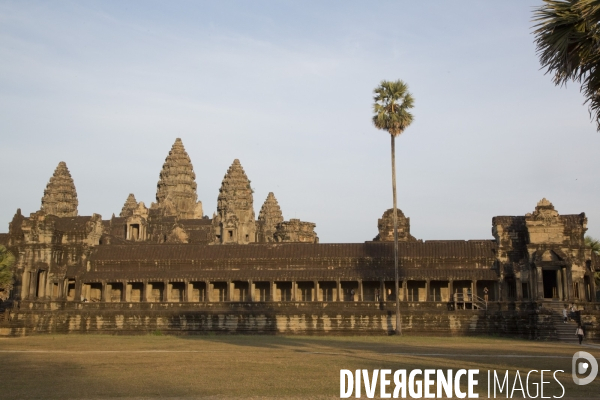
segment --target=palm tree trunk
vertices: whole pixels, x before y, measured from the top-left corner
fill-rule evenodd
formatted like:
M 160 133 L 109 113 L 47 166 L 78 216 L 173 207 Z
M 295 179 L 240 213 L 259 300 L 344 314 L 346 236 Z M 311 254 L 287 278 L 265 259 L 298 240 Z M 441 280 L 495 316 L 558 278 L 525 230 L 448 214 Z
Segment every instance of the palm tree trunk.
M 397 205 L 396 182 L 395 153 L 395 136 L 391 134 L 391 146 L 392 168 L 392 177 L 393 199 L 393 211 L 394 233 L 394 254 L 395 276 L 395 292 L 396 314 L 396 334 L 402 335 L 402 331 L 400 309 L 399 273 L 398 268 L 398 236 Z

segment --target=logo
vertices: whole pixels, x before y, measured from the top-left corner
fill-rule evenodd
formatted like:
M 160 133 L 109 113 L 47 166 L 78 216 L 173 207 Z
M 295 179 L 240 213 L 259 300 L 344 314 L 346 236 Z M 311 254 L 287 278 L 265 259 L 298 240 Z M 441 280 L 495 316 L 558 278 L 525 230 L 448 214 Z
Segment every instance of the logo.
M 586 385 L 592 382 L 596 377 L 598 373 L 598 364 L 594 356 L 589 353 L 583 351 L 579 351 L 574 354 L 572 360 L 572 377 L 575 384 L 580 385 Z M 583 375 L 589 372 L 588 376 L 583 378 L 579 378 L 578 375 Z

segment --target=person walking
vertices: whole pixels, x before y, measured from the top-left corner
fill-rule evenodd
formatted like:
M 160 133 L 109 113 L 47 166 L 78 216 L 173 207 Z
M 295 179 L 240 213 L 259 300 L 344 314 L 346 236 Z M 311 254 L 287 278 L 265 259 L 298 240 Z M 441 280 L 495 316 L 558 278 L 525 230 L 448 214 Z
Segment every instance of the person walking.
M 579 339 L 579 343 L 581 346 L 584 336 L 584 331 L 581 325 L 579 325 L 576 331 L 576 335 L 577 335 Z
M 568 316 L 567 311 L 567 306 L 565 305 L 562 312 L 563 316 L 563 323 L 567 323 Z
M 488 288 L 486 287 L 484 287 L 484 298 L 486 305 L 488 301 Z

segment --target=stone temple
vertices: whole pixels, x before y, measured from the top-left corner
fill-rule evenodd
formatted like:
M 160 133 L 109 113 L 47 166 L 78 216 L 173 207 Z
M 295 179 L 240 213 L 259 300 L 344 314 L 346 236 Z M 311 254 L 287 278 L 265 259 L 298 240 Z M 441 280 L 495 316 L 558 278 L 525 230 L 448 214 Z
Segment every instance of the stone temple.
M 401 302 L 403 333 L 460 335 L 492 333 L 531 338 L 558 339 L 575 336 L 560 323 L 560 311 L 565 304 L 577 306 L 577 320 L 584 324 L 589 339 L 600 338 L 598 323 L 600 304 L 596 300 L 595 273 L 600 267 L 600 258 L 583 244 L 588 221 L 584 213 L 560 215 L 549 201 L 542 198 L 532 212 L 523 216 L 499 216 L 492 218 L 491 238 L 483 240 L 419 240 L 410 234 L 410 219 L 398 209 L 399 235 L 400 293 L 394 294 L 393 211 L 387 209 L 367 237 L 377 232 L 375 239 L 363 243 L 319 244 L 315 223 L 294 219 L 286 220 L 273 192 L 268 194 L 256 217 L 252 185 L 239 160 L 235 159 L 223 177 L 212 219 L 205 215 L 198 197 L 193 166 L 181 140 L 177 138 L 166 158 L 157 182 L 156 201 L 147 206 L 130 193 L 118 215 L 104 220 L 101 215 L 79 216 L 76 188 L 66 164 L 60 161 L 43 193 L 40 210 L 25 217 L 18 209 L 6 234 L 0 234 L 0 242 L 17 256 L 15 285 L 0 317 L 0 335 L 19 335 L 48 332 L 142 333 L 156 331 L 177 334 L 214 332 L 315 333 L 353 334 L 360 333 L 388 333 L 393 330 L 395 301 Z

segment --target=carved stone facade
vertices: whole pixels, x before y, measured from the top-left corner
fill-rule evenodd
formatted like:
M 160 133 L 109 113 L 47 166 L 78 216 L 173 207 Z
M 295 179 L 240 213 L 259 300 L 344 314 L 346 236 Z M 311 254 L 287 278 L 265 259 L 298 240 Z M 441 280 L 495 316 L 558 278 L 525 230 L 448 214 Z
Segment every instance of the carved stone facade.
M 304 222 L 297 219 L 291 219 L 280 223 L 276 227 L 276 231 L 274 234 L 274 238 L 276 242 L 281 243 L 295 242 L 304 243 L 312 243 L 314 244 L 320 242 L 314 230 L 316 224 L 308 222 Z
M 54 215 L 60 217 L 74 217 L 78 215 L 77 209 L 78 205 L 77 195 L 73 180 L 65 162 L 61 161 L 58 165 L 45 190 L 41 203 L 41 210 L 48 214 Z
M 372 240 L 377 241 L 394 241 L 394 232 L 393 209 L 389 209 L 382 214 L 382 218 L 378 219 L 378 235 Z M 404 213 L 399 209 L 397 209 L 398 237 L 398 241 L 402 242 L 417 241 L 410 233 L 410 218 L 405 217 Z
M 272 191 L 269 193 L 260 210 L 256 226 L 257 226 L 257 243 L 269 243 L 275 241 L 275 234 L 277 230 L 277 225 L 283 222 L 283 216 L 279 205 Z
M 587 227 L 587 219 L 584 213 L 576 215 L 560 215 L 548 200 L 542 199 L 537 205 L 533 213 L 529 213 L 522 217 L 494 217 L 492 232 L 498 244 L 498 264 L 500 279 L 502 283 L 500 289 L 505 291 L 507 296 L 517 299 L 529 299 L 539 301 L 546 299 L 565 301 L 596 300 L 595 278 L 594 256 L 589 248 L 585 247 L 584 238 Z
M 41 210 L 26 217 L 18 210 L 9 226 L 9 233 L 0 235 L 0 243 L 17 256 L 16 277 L 12 298 L 19 307 L 13 311 L 22 316 L 30 310 L 41 310 L 51 317 L 34 315 L 32 321 L 51 321 L 58 313 L 71 313 L 68 318 L 86 315 L 122 321 L 124 309 L 138 320 L 156 318 L 159 310 L 174 310 L 178 318 L 203 318 L 207 321 L 220 312 L 227 313 L 239 306 L 241 320 L 256 310 L 268 314 L 310 303 L 362 302 L 357 312 L 386 313 L 399 300 L 411 318 L 411 309 L 429 307 L 439 313 L 453 312 L 458 304 L 471 309 L 491 308 L 503 312 L 517 309 L 524 312 L 519 318 L 534 332 L 539 308 L 569 302 L 587 310 L 597 307 L 594 273 L 600 269 L 600 258 L 583 245 L 588 222 L 584 214 L 560 215 L 549 201 L 542 199 L 531 214 L 523 216 L 497 216 L 492 219 L 493 239 L 479 240 L 420 241 L 410 235 L 410 220 L 399 210 L 400 292 L 395 294 L 392 210 L 387 210 L 378 222 L 379 235 L 374 242 L 320 245 L 313 223 L 292 219 L 285 222 L 274 195 L 270 193 L 255 221 L 252 187 L 238 159 L 234 161 L 221 184 L 215 218 L 199 217 L 193 171 L 189 159 L 178 139 L 163 167 L 156 203 L 149 209 L 130 194 L 119 216 L 104 220 L 99 215 L 77 216 L 75 187 L 64 163 L 60 163 L 46 190 Z M 14 322 L 0 322 L 0 332 L 20 332 L 19 315 Z M 249 302 L 288 303 L 283 305 L 247 308 Z M 127 304 L 97 307 L 94 302 Z M 169 303 L 154 308 L 144 303 Z M 67 318 L 60 314 L 56 319 L 63 321 Z

